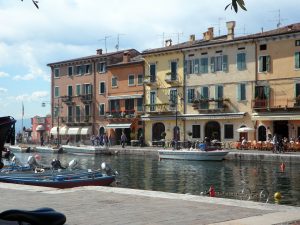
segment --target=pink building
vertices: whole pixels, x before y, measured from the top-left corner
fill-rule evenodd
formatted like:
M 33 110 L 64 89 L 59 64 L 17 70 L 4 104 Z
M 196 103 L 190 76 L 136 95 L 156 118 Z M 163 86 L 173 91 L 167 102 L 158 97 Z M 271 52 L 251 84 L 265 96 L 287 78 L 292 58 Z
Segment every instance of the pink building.
M 33 117 L 31 122 L 32 124 L 32 141 L 35 143 L 40 143 L 41 137 L 42 135 L 43 137 L 43 138 L 46 143 L 49 142 L 50 136 L 50 131 L 52 127 L 51 124 L 52 120 L 51 119 L 51 115 L 47 115 L 46 117 L 42 117 L 38 116 Z

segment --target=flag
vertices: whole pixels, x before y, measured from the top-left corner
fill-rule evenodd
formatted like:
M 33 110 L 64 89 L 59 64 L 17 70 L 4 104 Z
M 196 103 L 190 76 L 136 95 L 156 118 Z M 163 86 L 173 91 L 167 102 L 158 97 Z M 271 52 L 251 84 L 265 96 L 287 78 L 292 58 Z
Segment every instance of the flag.
M 24 115 L 24 105 L 22 101 L 22 118 Z

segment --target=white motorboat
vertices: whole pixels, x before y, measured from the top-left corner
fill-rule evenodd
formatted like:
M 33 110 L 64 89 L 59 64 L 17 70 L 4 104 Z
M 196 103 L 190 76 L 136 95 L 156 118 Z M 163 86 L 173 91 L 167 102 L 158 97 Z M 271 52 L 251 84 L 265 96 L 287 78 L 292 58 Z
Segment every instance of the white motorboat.
M 62 145 L 63 151 L 69 153 L 75 153 L 92 154 L 110 154 L 109 149 L 108 147 L 104 145 L 105 146 L 99 146 L 81 145 L 76 146 L 68 145 Z
M 32 149 L 32 148 L 28 146 L 18 145 L 12 145 L 8 146 L 8 147 L 11 152 L 20 153 L 20 152 L 23 153 L 27 152 L 27 153 L 33 150 Z
M 43 153 L 63 153 L 63 148 L 58 146 L 36 146 L 35 148 L 36 152 Z
M 190 150 L 188 149 L 183 149 L 181 150 L 158 150 L 159 158 L 162 159 L 172 159 L 189 160 L 208 161 L 219 161 L 223 160 L 228 153 L 228 151 L 222 150 L 218 150 L 204 151 L 197 149 Z

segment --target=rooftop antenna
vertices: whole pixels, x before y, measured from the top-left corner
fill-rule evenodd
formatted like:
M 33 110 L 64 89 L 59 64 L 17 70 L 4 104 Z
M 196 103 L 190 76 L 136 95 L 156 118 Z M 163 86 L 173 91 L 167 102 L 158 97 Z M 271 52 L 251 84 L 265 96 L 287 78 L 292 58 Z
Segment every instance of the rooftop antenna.
M 104 40 L 105 44 L 105 51 L 107 54 L 107 39 L 111 37 L 112 36 L 106 36 L 103 38 L 105 39 L 101 39 L 97 41 L 103 41 Z
M 218 36 L 222 35 L 221 34 L 221 22 L 222 20 L 226 20 L 226 18 L 224 17 L 218 17 L 218 23 L 217 24 L 213 24 L 213 26 L 216 25 L 218 26 Z
M 179 32 L 172 34 L 177 36 L 177 44 L 181 43 L 180 42 L 180 36 L 183 36 L 183 32 Z
M 271 22 L 275 22 L 273 21 L 277 22 L 276 25 L 277 28 L 280 28 L 282 25 L 282 21 L 285 21 L 286 19 L 281 18 L 281 13 L 280 9 L 278 10 L 270 11 L 277 14 L 276 18 L 277 17 L 275 20 L 271 20 Z
M 119 46 L 120 42 L 119 44 L 120 40 L 120 36 L 122 35 L 126 35 L 124 34 L 117 34 L 117 43 L 115 47 L 118 52 L 119 48 L 120 44 Z

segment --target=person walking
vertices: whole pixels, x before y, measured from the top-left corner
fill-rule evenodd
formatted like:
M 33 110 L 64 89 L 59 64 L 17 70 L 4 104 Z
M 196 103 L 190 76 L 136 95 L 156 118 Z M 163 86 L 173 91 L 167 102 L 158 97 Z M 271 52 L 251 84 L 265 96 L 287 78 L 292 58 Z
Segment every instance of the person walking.
M 41 135 L 40 140 L 41 146 L 44 146 L 44 139 L 43 135 Z
M 273 152 L 276 153 L 278 152 L 278 146 L 279 148 L 278 143 L 279 145 L 278 140 L 278 138 L 276 132 L 273 137 L 273 141 L 272 139 L 273 145 Z
M 122 148 L 125 148 L 125 144 L 127 140 L 126 136 L 124 132 L 122 132 L 121 138 L 121 142 Z

